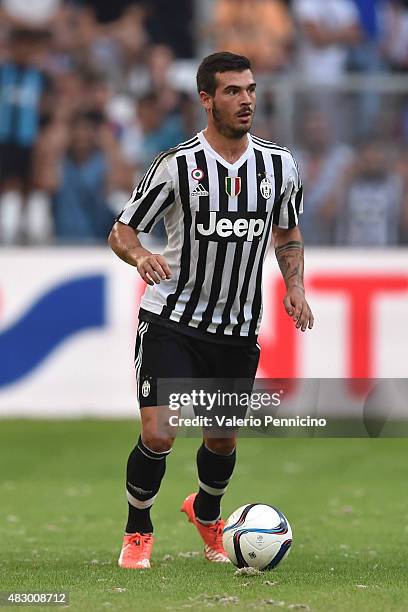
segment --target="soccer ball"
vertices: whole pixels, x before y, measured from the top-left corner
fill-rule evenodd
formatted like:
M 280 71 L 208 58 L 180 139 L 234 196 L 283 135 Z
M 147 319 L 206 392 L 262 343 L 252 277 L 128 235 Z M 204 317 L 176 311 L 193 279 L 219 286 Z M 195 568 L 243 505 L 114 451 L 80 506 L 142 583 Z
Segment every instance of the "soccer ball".
M 262 570 L 269 570 L 274 568 L 288 555 L 292 542 L 292 530 L 286 518 L 277 508 L 266 504 L 255 503 L 242 506 L 230 515 L 223 530 L 223 542 L 224 548 L 231 562 L 240 568 L 245 567 L 252 567 Z

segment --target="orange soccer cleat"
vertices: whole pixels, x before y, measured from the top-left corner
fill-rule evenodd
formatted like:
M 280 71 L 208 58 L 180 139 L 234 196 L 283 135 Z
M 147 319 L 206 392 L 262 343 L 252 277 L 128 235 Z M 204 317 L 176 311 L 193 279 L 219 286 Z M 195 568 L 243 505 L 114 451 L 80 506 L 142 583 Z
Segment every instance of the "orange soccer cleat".
M 204 554 L 206 559 L 212 562 L 223 563 L 230 563 L 223 546 L 222 539 L 223 530 L 225 522 L 221 519 L 210 525 L 205 525 L 199 522 L 195 515 L 193 504 L 197 494 L 195 493 L 188 496 L 184 501 L 181 508 L 181 511 L 186 513 L 189 521 L 195 525 L 200 535 L 204 542 Z
M 150 568 L 150 558 L 154 540 L 152 534 L 144 534 L 137 533 L 133 534 L 125 534 L 124 537 L 121 552 L 118 561 L 118 565 L 123 568 L 132 569 L 145 569 Z

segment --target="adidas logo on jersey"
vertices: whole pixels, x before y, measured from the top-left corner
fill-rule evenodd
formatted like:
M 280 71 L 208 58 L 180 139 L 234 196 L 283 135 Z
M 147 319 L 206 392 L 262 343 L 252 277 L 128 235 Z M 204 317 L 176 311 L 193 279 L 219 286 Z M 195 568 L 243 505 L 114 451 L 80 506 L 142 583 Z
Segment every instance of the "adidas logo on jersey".
M 198 211 L 196 215 L 195 236 L 197 240 L 222 241 L 226 240 L 235 242 L 260 240 L 265 227 L 266 215 L 258 212 L 249 212 L 245 213 L 233 212 L 204 212 Z
M 200 182 L 198 184 L 195 188 L 191 193 L 190 195 L 191 197 L 196 196 L 200 197 L 201 196 L 207 196 L 210 194 L 209 193 Z

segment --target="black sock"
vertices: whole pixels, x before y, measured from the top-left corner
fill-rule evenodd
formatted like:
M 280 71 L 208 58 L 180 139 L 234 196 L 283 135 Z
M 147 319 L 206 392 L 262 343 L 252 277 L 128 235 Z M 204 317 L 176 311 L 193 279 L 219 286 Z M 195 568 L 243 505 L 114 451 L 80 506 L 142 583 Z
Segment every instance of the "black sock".
M 197 453 L 197 461 L 199 484 L 199 491 L 194 502 L 194 509 L 196 516 L 201 522 L 208 523 L 215 522 L 220 516 L 220 507 L 221 499 L 227 487 L 235 466 L 236 454 L 235 448 L 230 455 L 222 455 L 212 452 L 203 443 Z
M 161 482 L 165 472 L 166 466 L 166 458 L 170 451 L 162 452 L 155 452 L 144 446 L 140 436 L 138 442 L 130 454 L 127 464 L 127 480 L 126 484 L 129 514 L 126 529 L 126 533 L 152 533 L 153 527 L 150 516 L 150 509 L 159 490 Z

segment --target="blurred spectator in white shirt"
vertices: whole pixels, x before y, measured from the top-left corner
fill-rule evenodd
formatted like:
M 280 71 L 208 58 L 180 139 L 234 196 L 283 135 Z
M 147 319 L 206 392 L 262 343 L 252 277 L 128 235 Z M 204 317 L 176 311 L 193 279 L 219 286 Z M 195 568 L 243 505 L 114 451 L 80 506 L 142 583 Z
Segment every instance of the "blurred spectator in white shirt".
M 374 139 L 363 142 L 358 148 L 355 161 L 345 173 L 339 193 L 336 221 L 336 244 L 354 247 L 384 247 L 398 244 L 401 231 L 401 223 L 403 216 L 403 183 L 392 167 L 392 159 L 383 142 L 379 140 Z
M 299 23 L 301 32 L 298 59 L 298 63 L 303 77 L 310 81 L 321 83 L 337 83 L 346 70 L 349 47 L 357 43 L 360 39 L 361 33 L 359 25 L 359 17 L 356 6 L 352 0 L 294 0 L 293 7 L 294 14 Z
M 327 118 L 324 114 L 317 111 L 307 113 L 302 123 L 303 127 L 303 140 L 295 155 L 298 161 L 300 173 L 305 191 L 305 209 L 308 213 L 303 215 L 301 221 L 302 232 L 307 245 L 314 245 L 331 244 L 333 240 L 335 199 L 338 186 L 338 177 L 342 175 L 353 158 L 352 149 L 345 144 L 333 143 L 331 136 Z

